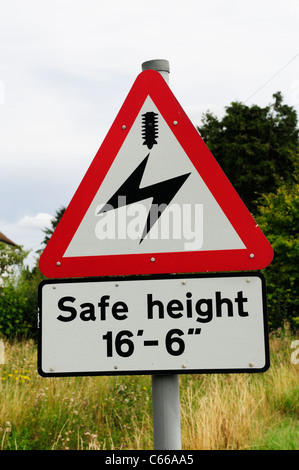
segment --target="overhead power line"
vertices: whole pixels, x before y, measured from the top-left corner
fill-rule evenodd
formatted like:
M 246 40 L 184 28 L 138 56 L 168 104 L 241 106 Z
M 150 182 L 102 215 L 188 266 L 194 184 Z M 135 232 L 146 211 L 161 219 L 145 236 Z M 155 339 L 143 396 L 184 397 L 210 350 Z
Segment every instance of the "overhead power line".
M 254 96 L 271 81 L 283 70 L 292 62 L 299 56 L 299 54 L 298 52 L 295 56 L 282 67 L 269 79 L 253 93 L 243 102 L 245 103 Z

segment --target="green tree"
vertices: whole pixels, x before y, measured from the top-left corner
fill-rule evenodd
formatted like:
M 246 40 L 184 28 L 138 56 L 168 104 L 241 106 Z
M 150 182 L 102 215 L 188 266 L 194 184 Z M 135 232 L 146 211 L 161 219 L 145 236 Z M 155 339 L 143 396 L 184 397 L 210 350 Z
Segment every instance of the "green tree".
M 51 221 L 51 226 L 48 228 L 46 228 L 42 231 L 45 233 L 45 237 L 42 243 L 42 244 L 46 246 L 53 233 L 57 226 L 66 209 L 66 208 L 62 206 L 57 210 L 55 215 Z
M 3 336 L 11 338 L 18 338 L 27 334 L 30 326 L 24 318 L 28 300 L 24 293 L 19 292 L 11 278 L 0 288 L 0 337 Z
M 274 250 L 274 259 L 270 266 L 264 271 L 267 283 L 267 292 L 269 323 L 272 330 L 282 326 L 286 320 L 294 328 L 299 327 L 299 233 L 299 183 L 291 185 L 285 184 L 278 188 L 276 192 L 267 194 L 262 196 L 259 201 L 259 215 L 255 218 L 266 235 Z
M 2 283 L 0 285 L 0 336 L 2 335 L 10 338 L 15 337 L 20 338 L 24 336 L 37 339 L 38 307 L 38 285 L 45 278 L 40 271 L 38 264 L 31 270 L 24 265 L 24 261 L 29 252 L 25 251 L 22 247 L 14 247 L 0 242 L 0 271 Z M 51 227 L 44 230 L 45 236 L 43 244 L 47 244 L 66 208 L 61 207 L 57 212 L 51 223 Z M 15 270 L 16 266 L 19 269 Z
M 263 108 L 256 105 L 248 106 L 239 102 L 234 102 L 229 106 L 225 108 L 226 112 L 223 118 L 219 119 L 209 112 L 203 116 L 202 125 L 198 127 L 201 136 L 246 205 L 251 211 L 255 213 L 258 197 L 263 194 L 273 192 L 285 182 L 294 182 L 293 174 L 298 160 L 298 152 L 299 138 L 297 126 L 297 114 L 293 107 L 283 104 L 282 93 L 278 92 L 273 95 L 274 102 Z
M 22 246 L 14 246 L 6 244 L 7 243 L 0 242 L 0 277 L 2 280 L 9 275 L 13 274 L 15 267 L 22 267 L 25 259 L 29 253 L 29 251 L 24 250 Z
M 25 250 L 20 246 L 13 246 L 2 243 L 0 243 L 0 274 L 1 278 L 0 289 L 0 336 L 3 335 L 9 337 L 23 336 L 28 330 L 29 324 L 24 318 L 28 299 L 25 292 L 19 292 L 16 288 L 18 278 L 24 267 L 24 261 L 29 252 Z

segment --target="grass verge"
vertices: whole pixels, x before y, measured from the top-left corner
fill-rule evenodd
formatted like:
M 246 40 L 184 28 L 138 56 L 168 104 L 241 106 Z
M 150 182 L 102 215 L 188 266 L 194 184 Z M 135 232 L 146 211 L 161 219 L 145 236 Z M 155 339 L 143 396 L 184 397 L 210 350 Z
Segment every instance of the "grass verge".
M 151 376 L 85 377 L 44 378 L 36 373 L 36 344 L 31 341 L 5 343 L 5 361 L 0 366 L 0 450 L 50 450 L 153 449 Z M 299 448 L 299 429 L 298 418 L 299 395 L 298 380 L 299 364 L 292 363 L 291 359 L 293 338 L 288 330 L 270 338 L 271 368 L 265 374 L 238 374 L 180 375 L 182 447 L 187 450 L 222 450 L 227 449 L 294 450 Z

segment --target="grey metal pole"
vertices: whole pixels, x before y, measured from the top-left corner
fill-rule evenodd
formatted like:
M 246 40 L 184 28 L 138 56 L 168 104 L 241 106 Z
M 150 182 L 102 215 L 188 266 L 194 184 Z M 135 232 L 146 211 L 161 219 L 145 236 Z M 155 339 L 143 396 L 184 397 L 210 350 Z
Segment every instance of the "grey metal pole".
M 153 419 L 154 450 L 181 450 L 181 433 L 180 408 L 179 375 L 152 375 Z M 161 74 L 167 83 L 169 83 L 169 75 L 170 69 L 168 60 L 149 60 L 142 64 L 142 70 L 156 70 Z
M 153 415 L 154 445 L 154 450 L 181 450 L 181 433 L 180 412 L 179 375 L 152 375 L 152 382 Z

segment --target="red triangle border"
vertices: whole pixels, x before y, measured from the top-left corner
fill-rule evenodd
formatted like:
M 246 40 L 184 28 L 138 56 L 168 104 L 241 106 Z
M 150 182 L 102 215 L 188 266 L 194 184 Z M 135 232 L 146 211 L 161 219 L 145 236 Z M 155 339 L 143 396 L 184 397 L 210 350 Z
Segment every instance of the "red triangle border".
M 202 139 L 164 80 L 157 71 L 147 70 L 138 75 L 126 99 L 108 133 L 73 197 L 62 218 L 41 256 L 39 264 L 42 273 L 48 277 L 61 278 L 148 274 L 258 270 L 264 268 L 270 264 L 273 258 L 273 249 Z M 245 245 L 247 249 L 229 250 L 182 252 L 96 256 L 63 257 L 75 233 L 128 134 L 144 102 L 149 95 L 161 113 L 166 122 Z

